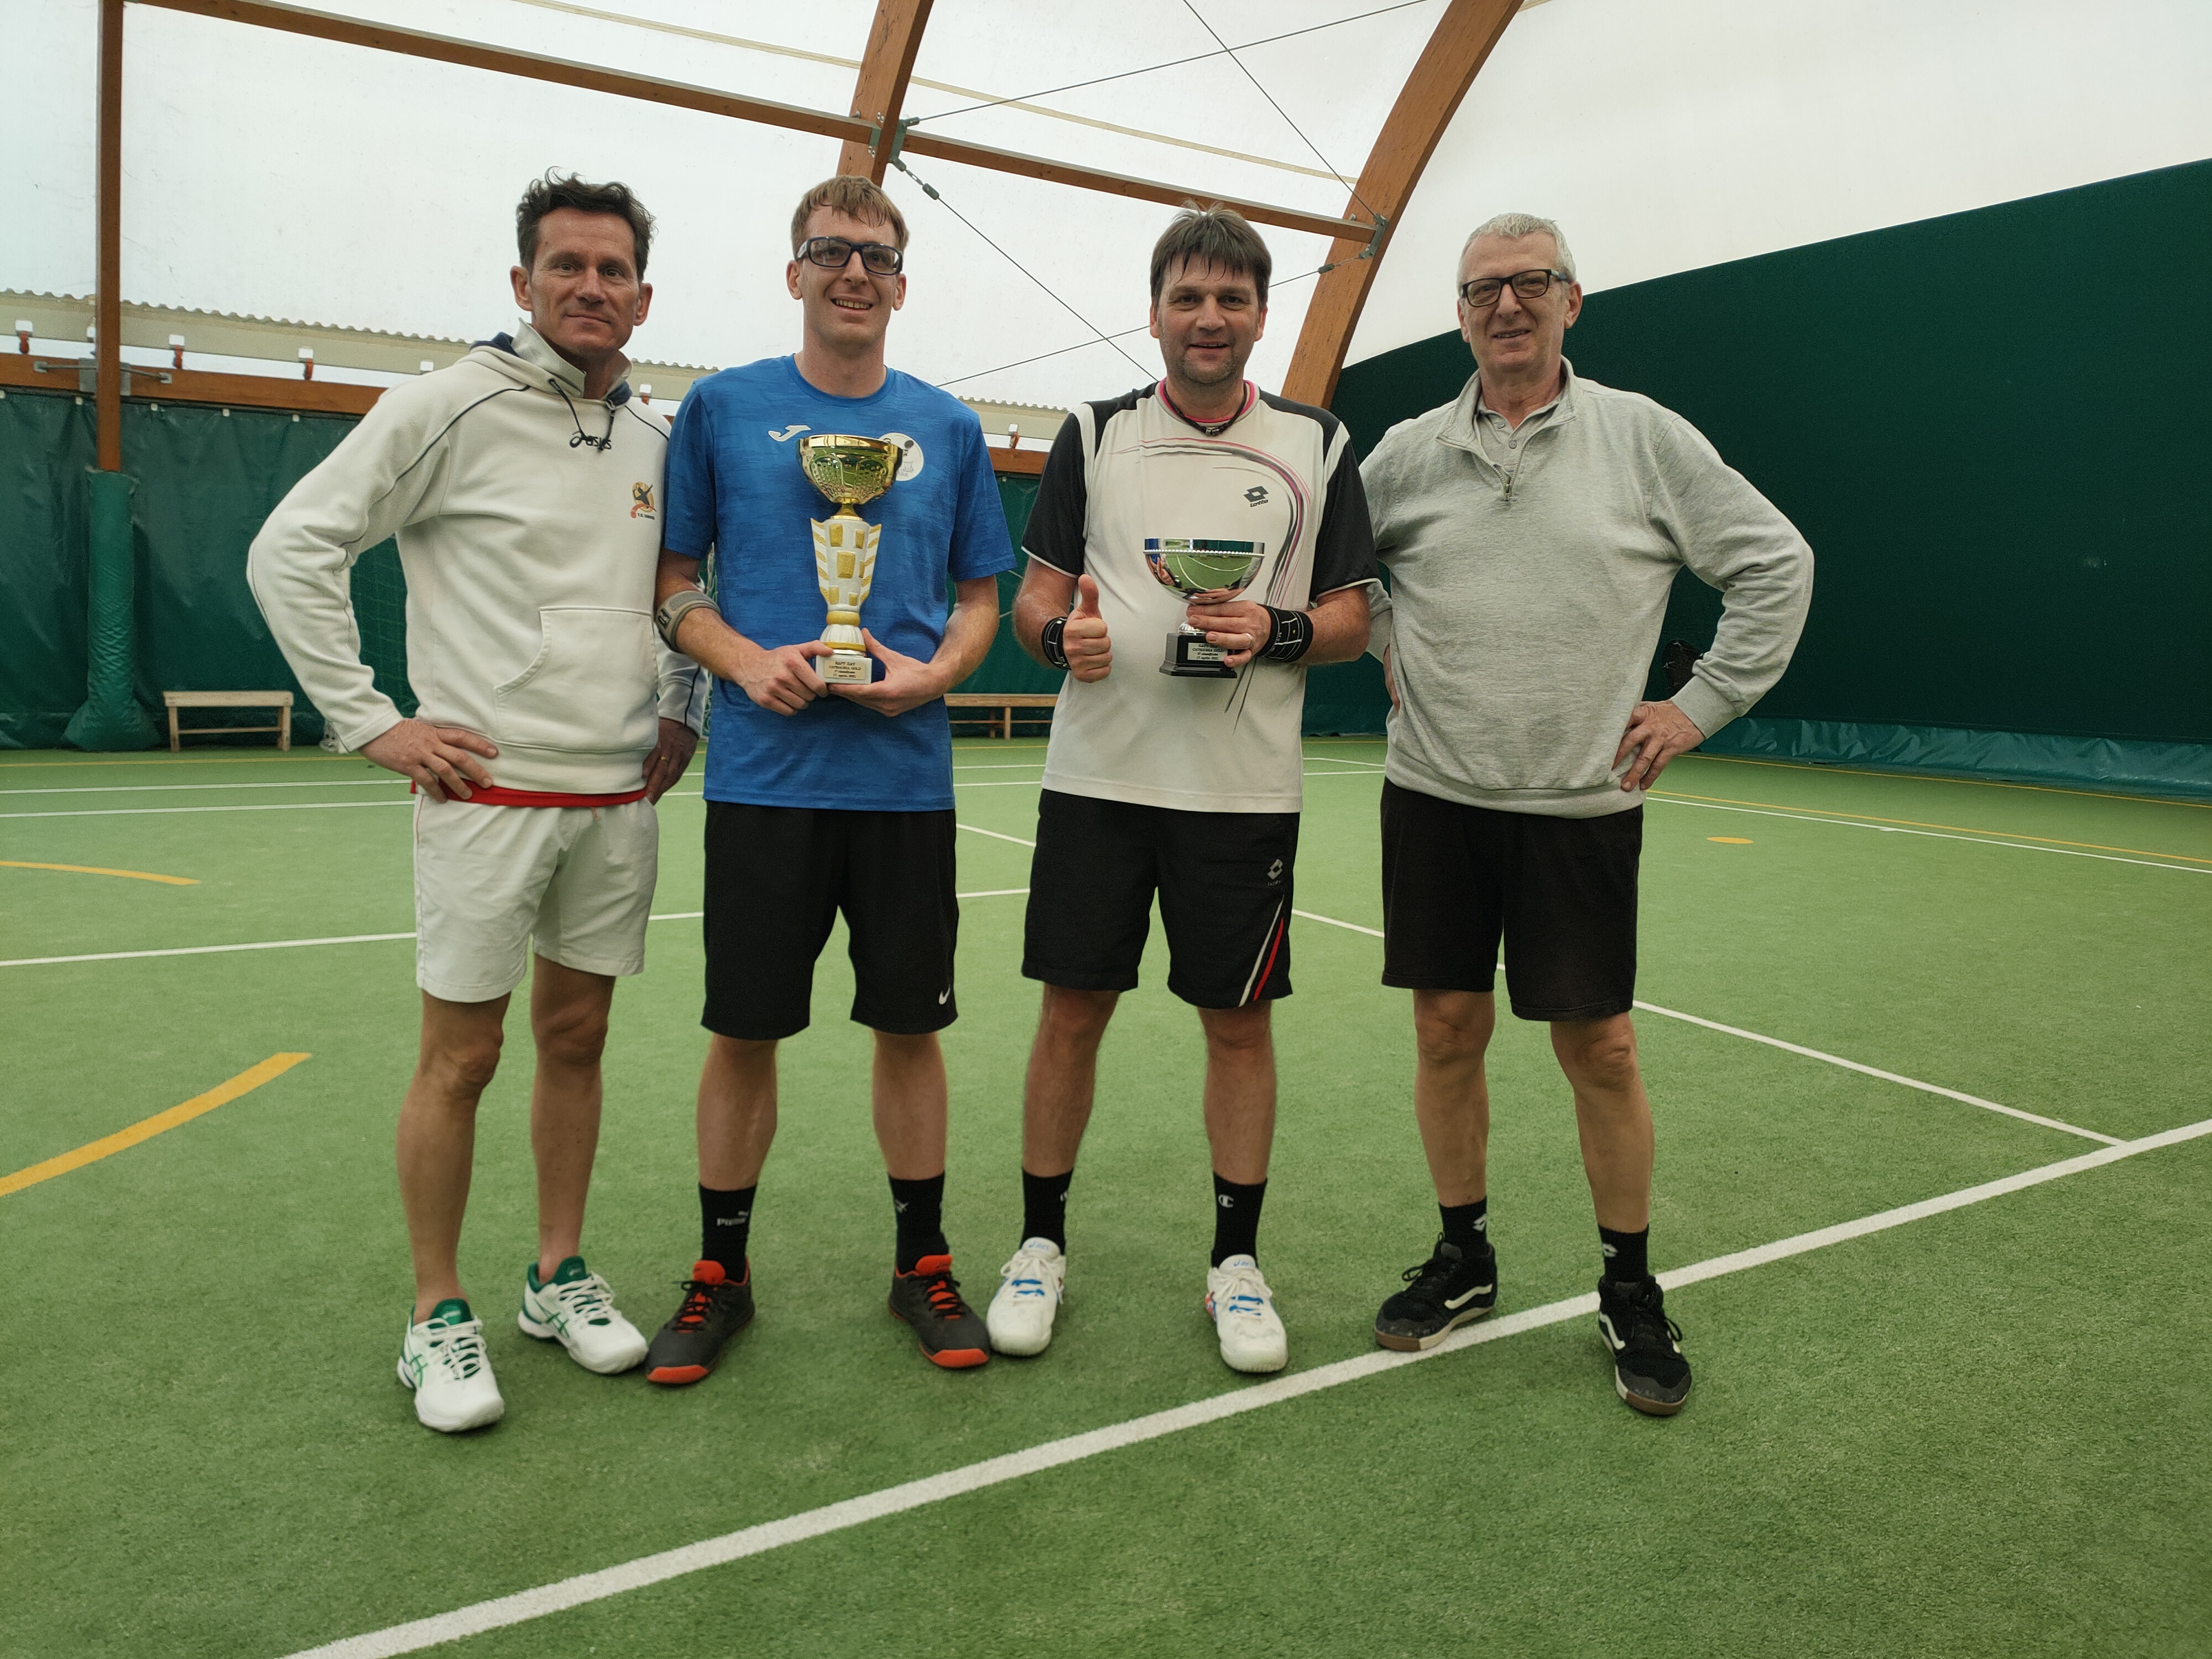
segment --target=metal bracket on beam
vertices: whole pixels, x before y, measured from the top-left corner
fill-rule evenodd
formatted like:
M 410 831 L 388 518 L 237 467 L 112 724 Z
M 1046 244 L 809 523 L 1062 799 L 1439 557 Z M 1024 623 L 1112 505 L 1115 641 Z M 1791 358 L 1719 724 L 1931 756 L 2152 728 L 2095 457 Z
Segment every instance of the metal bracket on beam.
M 1357 257 L 1364 260 L 1376 258 L 1391 222 L 1388 216 L 1376 214 L 1375 217 L 1373 232 L 1368 243 Z
M 868 144 L 871 154 L 887 167 L 896 165 L 903 149 L 908 131 L 920 118 L 903 118 L 897 123 L 891 135 L 888 153 L 882 149 L 884 133 L 880 125 L 871 125 Z
M 89 396 L 96 393 L 98 379 L 94 360 L 88 356 L 78 361 L 78 381 L 80 392 Z M 121 365 L 121 395 L 127 398 L 131 395 L 132 374 L 131 365 Z

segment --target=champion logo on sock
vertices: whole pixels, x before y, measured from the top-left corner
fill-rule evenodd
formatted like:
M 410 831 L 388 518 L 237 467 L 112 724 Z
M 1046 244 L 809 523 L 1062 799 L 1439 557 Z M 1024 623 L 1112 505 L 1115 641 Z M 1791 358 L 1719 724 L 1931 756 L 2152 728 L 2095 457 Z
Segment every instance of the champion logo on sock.
M 1601 1254 L 1608 1260 L 1615 1259 L 1619 1253 L 1616 1247 L 1609 1243 L 1601 1243 Z
M 1222 1209 L 1232 1209 L 1234 1206 L 1234 1200 L 1231 1195 L 1224 1194 L 1217 1194 L 1217 1203 Z

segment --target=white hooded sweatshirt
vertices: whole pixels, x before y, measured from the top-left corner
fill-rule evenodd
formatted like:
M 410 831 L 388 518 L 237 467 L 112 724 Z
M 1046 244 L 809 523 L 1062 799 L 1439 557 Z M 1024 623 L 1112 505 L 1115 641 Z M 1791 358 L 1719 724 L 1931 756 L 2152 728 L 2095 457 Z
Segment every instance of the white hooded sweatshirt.
M 349 750 L 372 741 L 403 718 L 362 662 L 348 572 L 362 551 L 396 534 L 405 576 L 408 669 L 422 720 L 483 733 L 501 750 L 486 766 L 501 788 L 579 794 L 618 793 L 639 787 L 661 716 L 701 728 L 708 678 L 692 661 L 661 646 L 652 623 L 668 423 L 619 383 L 604 401 L 583 396 L 583 375 L 524 325 L 512 340 L 477 345 L 456 365 L 391 387 L 333 453 L 292 488 L 252 542 L 248 580 L 274 636 L 307 694 Z

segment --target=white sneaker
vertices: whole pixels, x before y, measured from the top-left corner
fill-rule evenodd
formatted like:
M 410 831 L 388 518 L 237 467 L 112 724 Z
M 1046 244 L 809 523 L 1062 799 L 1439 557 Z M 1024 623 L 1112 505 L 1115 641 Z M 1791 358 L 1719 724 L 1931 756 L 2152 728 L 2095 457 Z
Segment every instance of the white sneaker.
M 558 1340 L 581 1366 L 597 1374 L 613 1375 L 632 1369 L 642 1361 L 647 1351 L 647 1339 L 615 1308 L 611 1288 L 602 1278 L 587 1271 L 580 1255 L 564 1260 L 550 1283 L 537 1284 L 535 1264 L 527 1268 L 518 1325 L 525 1334 L 541 1340 Z
M 499 1421 L 505 1407 L 483 1347 L 482 1322 L 471 1316 L 466 1303 L 456 1297 L 441 1301 L 428 1319 L 407 1328 L 398 1365 L 398 1379 L 414 1390 L 417 1418 L 426 1427 L 449 1433 L 479 1428 Z
M 1287 1340 L 1285 1328 L 1273 1304 L 1272 1294 L 1253 1257 L 1239 1254 L 1209 1269 L 1205 1310 L 1216 1323 L 1222 1358 L 1230 1367 L 1241 1372 L 1266 1373 L 1279 1370 L 1287 1364 Z
M 1049 1343 L 1055 1314 L 1064 1294 L 1066 1258 L 1059 1246 L 1043 1238 L 1027 1238 L 1002 1269 L 1001 1284 L 988 1307 L 986 1322 L 993 1348 L 1004 1355 L 1030 1356 L 1042 1352 Z

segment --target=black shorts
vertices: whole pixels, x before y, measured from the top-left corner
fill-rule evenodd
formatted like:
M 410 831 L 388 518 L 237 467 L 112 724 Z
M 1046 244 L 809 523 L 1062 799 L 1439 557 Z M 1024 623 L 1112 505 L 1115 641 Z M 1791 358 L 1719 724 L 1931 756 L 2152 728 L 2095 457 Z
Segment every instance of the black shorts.
M 1490 810 L 1444 800 L 1384 781 L 1381 806 L 1386 985 L 1419 990 L 1492 991 L 1501 933 L 1513 1013 L 1526 1020 L 1599 1019 L 1630 1011 L 1633 1003 L 1642 807 L 1586 819 Z
M 1299 817 L 1296 813 L 1205 812 L 1102 799 L 1048 790 L 1042 792 L 1025 927 L 1024 976 L 1069 989 L 1124 991 L 1136 988 L 1156 889 L 1170 953 L 1170 991 L 1200 1008 L 1231 1008 L 1291 994 L 1289 927 Z
M 850 1018 L 878 1031 L 915 1036 L 944 1029 L 957 1018 L 953 988 L 957 926 L 953 811 L 856 811 L 780 807 L 708 801 L 705 836 L 704 925 L 707 994 L 701 1023 L 712 1032 L 736 1039 L 765 1041 L 793 1036 L 810 1024 L 813 969 L 839 910 L 846 916 L 856 984 Z

